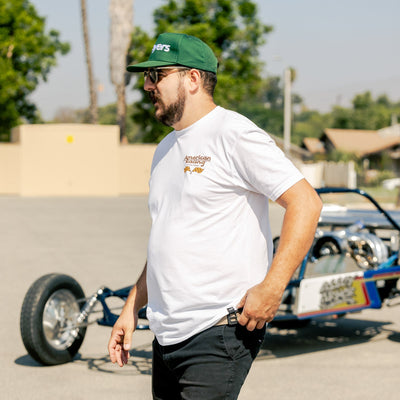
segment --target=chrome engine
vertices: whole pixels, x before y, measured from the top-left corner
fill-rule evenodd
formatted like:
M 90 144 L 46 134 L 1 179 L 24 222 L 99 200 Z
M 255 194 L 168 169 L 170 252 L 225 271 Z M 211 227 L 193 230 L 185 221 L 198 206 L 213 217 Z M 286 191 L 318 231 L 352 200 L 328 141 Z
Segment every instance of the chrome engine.
M 316 260 L 324 256 L 339 254 L 345 254 L 352 257 L 360 268 L 365 270 L 369 269 L 373 269 L 388 259 L 389 253 L 388 248 L 382 239 L 374 234 L 367 232 L 360 221 L 344 229 L 336 231 L 327 231 L 320 229 L 317 230 L 314 243 L 311 251 L 313 259 Z

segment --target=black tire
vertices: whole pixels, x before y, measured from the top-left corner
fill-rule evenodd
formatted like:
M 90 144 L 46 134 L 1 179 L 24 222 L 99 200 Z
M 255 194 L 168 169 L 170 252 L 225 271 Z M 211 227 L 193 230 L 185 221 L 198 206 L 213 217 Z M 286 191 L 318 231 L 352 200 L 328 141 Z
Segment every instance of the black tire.
M 20 330 L 24 345 L 30 356 L 43 365 L 57 365 L 71 361 L 77 353 L 84 339 L 87 327 L 74 328 L 78 314 L 84 303 L 85 295 L 79 283 L 71 277 L 63 274 L 48 274 L 40 278 L 33 283 L 26 294 L 22 306 L 20 318 Z

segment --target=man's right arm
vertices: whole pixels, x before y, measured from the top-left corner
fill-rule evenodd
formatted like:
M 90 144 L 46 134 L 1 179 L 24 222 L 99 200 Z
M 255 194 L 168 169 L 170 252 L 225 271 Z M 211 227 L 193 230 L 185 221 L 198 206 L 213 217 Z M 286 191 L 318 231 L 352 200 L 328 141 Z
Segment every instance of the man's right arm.
M 147 304 L 147 284 L 146 280 L 147 266 L 147 262 L 137 282 L 131 290 L 121 313 L 112 330 L 110 339 L 108 344 L 108 348 L 111 361 L 113 363 L 117 362 L 120 368 L 128 362 L 130 346 L 131 348 L 132 335 L 136 328 L 138 320 L 138 311 Z

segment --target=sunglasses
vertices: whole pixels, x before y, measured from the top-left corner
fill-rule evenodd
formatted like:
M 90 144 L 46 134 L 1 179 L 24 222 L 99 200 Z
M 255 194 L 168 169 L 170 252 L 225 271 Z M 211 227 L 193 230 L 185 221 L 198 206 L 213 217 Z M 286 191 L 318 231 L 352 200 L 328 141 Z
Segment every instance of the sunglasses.
M 190 68 L 178 66 L 169 66 L 171 67 L 154 68 L 144 71 L 144 78 L 145 82 L 148 76 L 150 80 L 153 84 L 157 84 L 161 79 L 170 74 L 164 73 L 162 72 L 165 70 L 182 70 L 186 69 L 188 70 Z M 170 73 L 177 72 L 178 71 L 174 71 Z

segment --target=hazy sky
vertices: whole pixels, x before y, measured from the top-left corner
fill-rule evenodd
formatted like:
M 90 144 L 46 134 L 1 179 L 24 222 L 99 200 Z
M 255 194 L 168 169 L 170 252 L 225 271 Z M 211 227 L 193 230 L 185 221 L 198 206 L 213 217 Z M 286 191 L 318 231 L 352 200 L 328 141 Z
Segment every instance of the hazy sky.
M 274 27 L 274 31 L 267 36 L 267 44 L 261 49 L 261 59 L 266 62 L 265 75 L 282 75 L 285 66 L 293 66 L 297 72 L 297 78 L 292 90 L 302 96 L 308 108 L 327 112 L 334 103 L 347 106 L 355 94 L 370 90 L 374 96 L 385 93 L 394 101 L 400 101 L 400 53 L 399 49 L 400 27 L 398 20 L 400 13 L 400 0 L 253 0 L 258 4 L 260 20 Z M 42 82 L 31 98 L 38 106 L 45 119 L 51 119 L 59 108 L 83 108 L 89 105 L 88 86 L 81 25 L 79 0 L 31 0 L 39 14 L 46 17 L 47 30 L 54 29 L 60 31 L 62 40 L 71 43 L 71 51 L 67 56 L 58 56 L 58 66 L 51 71 L 47 82 Z M 113 87 L 110 82 L 108 59 L 109 33 L 108 0 L 87 0 L 90 40 L 95 79 L 105 88 L 98 96 L 99 106 L 114 102 L 116 98 Z M 134 24 L 152 34 L 153 25 L 153 11 L 166 0 L 134 0 Z M 132 100 L 135 94 L 129 93 L 128 100 Z

